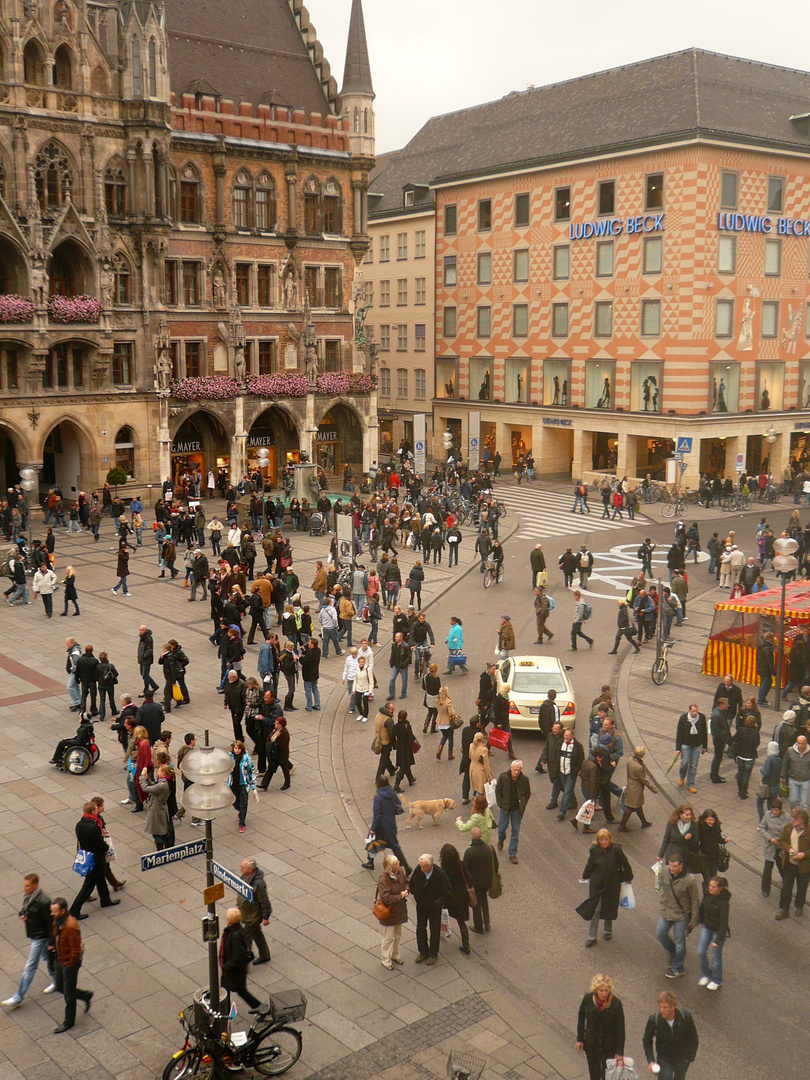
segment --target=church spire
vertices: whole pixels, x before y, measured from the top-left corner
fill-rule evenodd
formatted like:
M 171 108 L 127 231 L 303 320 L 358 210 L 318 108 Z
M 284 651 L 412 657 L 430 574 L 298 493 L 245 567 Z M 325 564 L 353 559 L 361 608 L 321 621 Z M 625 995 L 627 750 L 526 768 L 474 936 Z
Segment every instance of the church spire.
M 340 96 L 359 94 L 368 95 L 373 99 L 374 95 L 362 5 L 362 0 L 352 0 L 352 5 L 343 82 Z

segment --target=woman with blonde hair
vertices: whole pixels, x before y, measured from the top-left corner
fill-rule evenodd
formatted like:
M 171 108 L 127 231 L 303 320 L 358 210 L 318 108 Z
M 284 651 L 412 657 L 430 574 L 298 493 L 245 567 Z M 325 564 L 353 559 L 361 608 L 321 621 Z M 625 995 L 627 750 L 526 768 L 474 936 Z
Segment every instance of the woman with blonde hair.
M 579 1008 L 576 1045 L 580 1052 L 585 1052 L 588 1062 L 590 1080 L 604 1080 L 607 1060 L 613 1058 L 618 1066 L 624 1064 L 625 1023 L 622 1003 L 614 994 L 612 981 L 607 975 L 598 974 L 592 979 L 589 992 L 585 994 Z
M 493 779 L 490 764 L 490 751 L 485 741 L 485 735 L 481 732 L 477 732 L 469 751 L 470 761 L 470 788 L 472 796 L 485 795 L 485 784 Z
M 437 696 L 436 709 L 436 722 L 441 735 L 441 740 L 436 755 L 437 759 L 441 759 L 444 746 L 448 743 L 448 760 L 454 760 L 453 748 L 454 742 L 454 734 L 453 721 L 456 715 L 447 685 L 442 685 Z
M 67 566 L 65 570 L 65 575 L 63 583 L 65 588 L 64 597 L 64 609 L 61 615 L 66 617 L 68 613 L 68 605 L 71 601 L 74 606 L 74 616 L 80 615 L 80 612 L 77 600 L 77 592 L 75 584 L 75 569 L 71 566 Z
M 253 958 L 247 935 L 242 926 L 242 916 L 238 907 L 227 909 L 226 916 L 227 923 L 220 942 L 219 958 L 222 974 L 221 985 L 228 992 L 226 1012 L 230 1012 L 230 992 L 237 993 L 253 1010 L 262 1003 L 246 987 L 247 969 Z
M 396 856 L 390 853 L 385 856 L 383 863 L 383 872 L 377 882 L 377 898 L 389 908 L 389 915 L 379 920 L 382 929 L 381 956 L 381 965 L 390 971 L 394 964 L 401 965 L 404 963 L 400 953 L 400 945 L 402 926 L 408 921 L 407 898 L 409 894 L 407 878 L 405 872 Z
M 132 813 L 143 812 L 147 794 L 142 790 L 139 780 L 145 769 L 147 771 L 152 769 L 151 747 L 147 730 L 143 725 L 138 725 L 133 732 L 134 741 L 135 761 L 134 782 L 136 798 L 136 805 Z
M 621 885 L 633 881 L 633 871 L 620 845 L 614 844 L 610 831 L 604 828 L 597 831 L 596 840 L 589 852 L 588 860 L 581 877 L 589 882 L 589 897 L 576 909 L 582 918 L 590 921 L 588 936 L 585 944 L 586 948 L 596 946 L 599 920 L 604 920 L 604 941 L 612 939 L 612 925 L 618 913 Z

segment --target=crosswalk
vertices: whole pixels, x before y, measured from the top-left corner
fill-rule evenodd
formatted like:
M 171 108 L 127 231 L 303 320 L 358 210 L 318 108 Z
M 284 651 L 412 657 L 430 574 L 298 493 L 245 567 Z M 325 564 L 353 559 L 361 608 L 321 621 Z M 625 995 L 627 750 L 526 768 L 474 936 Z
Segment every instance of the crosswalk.
M 521 531 L 515 535 L 517 539 L 540 539 L 558 536 L 562 537 L 582 532 L 603 533 L 619 531 L 623 529 L 643 527 L 639 520 L 629 521 L 626 511 L 622 511 L 624 520 L 610 520 L 602 517 L 602 503 L 598 492 L 589 492 L 590 514 L 572 514 L 573 495 L 541 489 L 537 481 L 496 492 L 506 504 L 509 512 L 521 521 Z

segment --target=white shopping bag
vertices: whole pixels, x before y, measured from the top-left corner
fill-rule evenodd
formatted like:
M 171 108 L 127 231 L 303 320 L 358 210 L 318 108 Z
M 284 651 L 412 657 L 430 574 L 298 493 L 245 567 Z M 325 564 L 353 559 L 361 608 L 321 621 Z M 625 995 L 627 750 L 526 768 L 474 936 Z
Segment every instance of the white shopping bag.
M 488 805 L 490 809 L 495 809 L 497 805 L 496 796 L 496 781 L 494 780 L 485 783 L 485 793 Z
M 590 825 L 594 815 L 594 800 L 588 798 L 580 807 L 575 817 L 575 820 L 585 825 Z
M 636 902 L 633 889 L 632 884 L 628 882 L 621 883 L 619 906 L 628 910 L 632 910 L 636 908 Z
M 605 1080 L 638 1080 L 638 1075 L 634 1068 L 634 1063 L 633 1059 L 629 1057 L 625 1057 L 622 1064 L 616 1064 L 615 1058 L 606 1059 Z
M 448 909 L 444 908 L 443 907 L 441 917 L 441 933 L 444 938 L 448 938 L 451 936 L 450 931 L 450 918 Z

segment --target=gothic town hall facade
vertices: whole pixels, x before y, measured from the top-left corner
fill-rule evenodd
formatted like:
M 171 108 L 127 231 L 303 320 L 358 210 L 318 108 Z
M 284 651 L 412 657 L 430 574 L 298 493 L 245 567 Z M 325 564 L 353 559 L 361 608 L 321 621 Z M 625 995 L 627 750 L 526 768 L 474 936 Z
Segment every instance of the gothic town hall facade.
M 258 448 L 268 447 L 270 479 L 304 450 L 330 474 L 367 465 L 377 444 L 376 391 L 370 351 L 363 348 L 361 264 L 366 251 L 367 186 L 374 159 L 374 101 L 361 0 L 353 0 L 343 84 L 339 89 L 301 0 L 0 0 L 0 484 L 11 485 L 24 465 L 38 469 L 41 491 L 58 482 L 67 498 L 99 485 L 115 463 L 124 468 L 135 491 L 191 468 L 239 479 L 255 463 Z

